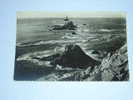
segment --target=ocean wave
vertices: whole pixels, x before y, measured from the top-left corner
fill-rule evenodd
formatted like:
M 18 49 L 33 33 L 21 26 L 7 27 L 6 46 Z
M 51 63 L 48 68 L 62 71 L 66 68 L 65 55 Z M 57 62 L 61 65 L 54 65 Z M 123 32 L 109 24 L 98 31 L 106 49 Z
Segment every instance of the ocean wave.
M 79 35 L 79 34 L 74 36 L 72 35 L 70 34 L 72 33 L 67 33 L 63 36 L 62 36 L 60 40 L 53 40 L 45 41 L 43 40 L 32 42 L 27 43 L 29 42 L 24 43 L 22 42 L 23 43 L 18 43 L 16 44 L 18 48 L 19 47 L 33 46 L 40 45 L 54 44 L 59 44 L 63 45 L 61 44 L 74 43 L 84 42 L 89 38 L 87 36 L 83 35 Z

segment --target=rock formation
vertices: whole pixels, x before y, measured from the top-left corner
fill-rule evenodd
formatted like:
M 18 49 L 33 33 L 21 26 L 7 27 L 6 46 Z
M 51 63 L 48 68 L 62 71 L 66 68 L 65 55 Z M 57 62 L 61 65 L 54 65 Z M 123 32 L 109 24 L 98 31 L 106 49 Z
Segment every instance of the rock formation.
M 74 24 L 72 21 L 69 21 L 63 25 L 55 25 L 51 27 L 53 27 L 52 30 L 64 30 L 68 29 L 69 30 L 74 30 L 78 27 L 75 25 Z
M 57 64 L 62 66 L 65 67 L 71 67 L 78 68 L 76 67 L 81 68 L 86 68 L 90 66 L 92 67 L 96 65 L 100 64 L 100 62 L 95 60 L 84 53 L 84 51 L 77 45 L 67 45 L 65 48 L 65 50 L 62 54 L 55 57 L 53 58 L 55 59 L 51 60 L 51 64 L 53 65 L 57 65 Z
M 129 74 L 128 63 L 127 50 L 127 46 L 126 44 L 123 46 L 112 55 L 110 55 L 110 53 L 104 58 L 100 65 L 96 66 L 94 66 L 93 70 L 89 69 L 91 68 L 89 67 L 86 69 L 82 71 L 75 72 L 70 74 L 69 77 L 63 77 L 59 79 L 62 80 L 67 80 L 78 81 L 76 80 L 81 81 L 128 81 L 129 79 Z M 64 76 L 66 76 L 65 74 Z

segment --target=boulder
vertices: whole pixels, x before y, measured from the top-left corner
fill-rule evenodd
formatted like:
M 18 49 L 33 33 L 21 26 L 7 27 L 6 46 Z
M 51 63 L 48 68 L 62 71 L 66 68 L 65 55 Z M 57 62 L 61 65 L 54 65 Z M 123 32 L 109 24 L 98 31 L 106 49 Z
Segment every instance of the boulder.
M 56 57 L 55 58 L 55 59 L 51 61 L 51 64 L 56 65 L 57 65 L 57 64 L 62 66 L 65 67 L 72 67 L 77 68 L 75 67 L 82 68 L 86 68 L 90 66 L 92 67 L 96 65 L 100 64 L 100 62 L 92 58 L 86 54 L 85 53 L 80 47 L 81 46 L 71 44 L 70 45 L 66 45 L 65 50 L 60 56 Z

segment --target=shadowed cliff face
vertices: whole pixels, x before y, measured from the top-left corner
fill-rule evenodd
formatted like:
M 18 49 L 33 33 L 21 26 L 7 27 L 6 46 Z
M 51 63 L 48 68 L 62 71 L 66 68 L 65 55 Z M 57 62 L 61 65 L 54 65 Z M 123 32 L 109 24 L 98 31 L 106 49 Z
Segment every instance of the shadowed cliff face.
M 92 71 L 90 67 L 89 67 L 86 69 L 85 70 L 73 73 L 67 77 L 62 77 L 61 81 L 62 80 L 73 80 L 78 81 L 76 80 L 81 81 L 128 81 L 129 79 L 128 61 L 127 52 L 127 46 L 126 44 L 124 45 L 113 54 L 111 56 L 110 52 L 102 61 L 100 65 L 96 66 L 95 65 Z
M 56 57 L 55 58 L 52 62 L 51 60 L 51 64 L 57 65 L 57 64 L 62 66 L 65 67 L 73 67 L 77 68 L 75 67 L 82 68 L 87 68 L 89 66 L 93 67 L 94 66 L 100 64 L 100 62 L 95 60 L 87 55 L 85 53 L 78 45 L 74 45 L 70 44 L 72 45 L 66 45 L 65 50 L 60 56 Z

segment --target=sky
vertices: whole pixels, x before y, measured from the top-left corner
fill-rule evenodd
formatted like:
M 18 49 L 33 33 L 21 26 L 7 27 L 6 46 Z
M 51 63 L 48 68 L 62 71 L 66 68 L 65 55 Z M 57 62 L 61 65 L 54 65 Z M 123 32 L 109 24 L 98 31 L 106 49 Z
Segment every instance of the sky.
M 110 11 L 106 12 L 108 11 L 104 12 L 100 12 L 102 11 L 96 12 L 83 12 L 79 11 L 78 13 L 78 11 L 74 12 L 66 12 L 68 11 L 60 12 L 44 12 L 46 11 L 42 12 L 39 12 L 35 11 L 37 12 L 25 11 L 20 11 L 18 12 L 17 13 L 17 18 L 39 18 L 54 17 L 65 17 L 66 16 L 75 18 L 76 16 L 76 18 L 79 17 L 87 18 L 88 17 L 101 17 L 99 18 L 104 17 L 108 18 L 112 17 L 110 18 L 115 17 L 125 17 L 126 15 L 126 13 L 124 12 L 112 12 Z

